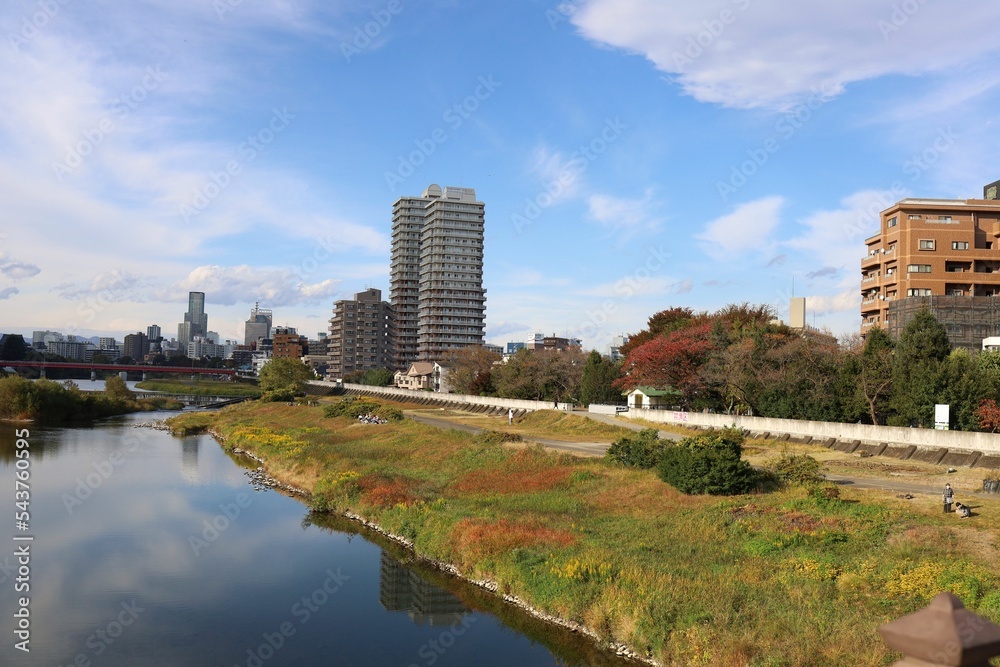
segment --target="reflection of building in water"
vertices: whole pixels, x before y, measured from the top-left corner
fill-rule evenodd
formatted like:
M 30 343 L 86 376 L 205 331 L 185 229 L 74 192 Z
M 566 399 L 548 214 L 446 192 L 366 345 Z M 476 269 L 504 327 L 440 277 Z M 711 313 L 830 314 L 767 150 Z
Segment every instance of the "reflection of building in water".
M 471 612 L 459 599 L 447 590 L 429 583 L 415 572 L 383 551 L 381 557 L 380 602 L 387 611 L 408 611 L 411 619 L 417 624 L 448 625 L 455 623 L 455 615 Z
M 181 474 L 184 480 L 191 484 L 200 484 L 198 465 L 199 443 L 198 438 L 186 438 L 182 443 L 182 469 Z

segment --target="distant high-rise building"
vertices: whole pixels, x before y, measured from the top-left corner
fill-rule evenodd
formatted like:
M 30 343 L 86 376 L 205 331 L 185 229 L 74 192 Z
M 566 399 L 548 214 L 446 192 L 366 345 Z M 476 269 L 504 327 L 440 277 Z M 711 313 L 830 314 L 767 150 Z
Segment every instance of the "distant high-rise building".
M 328 362 L 327 373 L 339 378 L 352 372 L 394 367 L 394 339 L 395 329 L 393 309 L 388 303 L 382 300 L 382 291 L 374 288 L 355 294 L 354 300 L 339 300 L 335 302 L 333 316 L 330 320 L 330 333 L 326 341 Z
M 138 333 L 126 335 L 124 340 L 123 351 L 124 356 L 129 357 L 135 361 L 142 361 L 148 352 L 150 347 L 147 335 L 141 332 L 136 332 Z
M 259 340 L 270 338 L 273 319 L 273 312 L 269 309 L 261 309 L 258 301 L 250 312 L 250 316 L 245 324 L 245 336 L 244 341 L 246 345 L 255 345 Z
M 208 330 L 208 317 L 205 311 L 205 294 L 201 292 L 190 292 L 188 310 L 184 316 L 184 321 L 178 325 L 178 342 L 182 349 L 197 337 L 204 337 Z
M 161 352 L 162 334 L 161 327 L 155 324 L 147 327 L 147 331 L 146 334 L 149 341 L 150 351 L 153 352 Z
M 98 342 L 98 346 L 99 350 L 105 351 L 109 350 L 114 351 L 117 347 L 117 343 L 114 337 L 99 337 Z
M 396 367 L 403 370 L 416 360 L 431 361 L 441 357 L 450 350 L 484 343 L 485 291 L 482 285 L 483 269 L 484 203 L 476 200 L 475 189 L 430 185 L 420 197 L 401 197 L 393 206 L 390 297 L 396 321 Z

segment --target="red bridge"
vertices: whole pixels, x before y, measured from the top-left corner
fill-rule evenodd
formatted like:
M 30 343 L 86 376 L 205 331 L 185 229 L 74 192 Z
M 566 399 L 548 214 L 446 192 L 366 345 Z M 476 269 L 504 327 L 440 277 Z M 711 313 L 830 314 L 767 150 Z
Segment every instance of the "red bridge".
M 79 362 L 18 361 L 0 360 L 0 368 L 9 367 L 16 368 L 21 367 L 41 369 L 44 378 L 46 369 L 79 369 L 90 370 L 93 376 L 98 371 L 104 370 L 118 372 L 141 372 L 144 376 L 149 373 L 203 374 L 233 376 L 237 373 L 235 369 L 202 368 L 179 366 L 122 365 Z

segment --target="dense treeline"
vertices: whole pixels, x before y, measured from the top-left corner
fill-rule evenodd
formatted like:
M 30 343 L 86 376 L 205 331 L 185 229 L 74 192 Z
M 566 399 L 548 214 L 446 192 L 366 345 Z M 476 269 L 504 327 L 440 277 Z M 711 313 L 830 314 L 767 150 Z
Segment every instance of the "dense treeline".
M 669 387 L 679 391 L 678 403 L 682 408 L 783 418 L 933 427 L 935 403 L 950 404 L 951 428 L 963 430 L 994 429 L 989 419 L 1000 389 L 1000 352 L 972 354 L 963 349 L 951 350 L 944 329 L 927 310 L 916 315 L 895 343 L 882 329 L 872 329 L 863 341 L 857 336 L 840 345 L 833 337 L 795 331 L 775 321 L 769 306 L 731 305 L 711 315 L 677 307 L 651 316 L 647 328 L 632 338 L 623 349 L 625 360 L 615 386 L 624 391 L 640 386 Z
M 161 409 L 179 409 L 184 406 L 168 397 L 136 398 L 119 376 L 113 376 L 107 379 L 105 392 L 84 392 L 71 382 L 61 383 L 45 379 L 30 381 L 15 375 L 0 378 L 0 419 L 31 419 L 49 423 L 66 423 L 81 422 L 134 412 Z
M 479 347 L 462 349 L 446 362 L 453 392 L 539 400 L 573 401 L 581 404 L 622 402 L 622 394 L 641 386 L 675 390 L 677 407 L 689 410 L 807 420 L 933 427 L 935 403 L 950 404 L 951 429 L 1000 431 L 1000 352 L 971 353 L 963 349 L 951 350 L 945 330 L 928 311 L 918 313 L 895 342 L 882 329 L 872 329 L 863 341 L 858 335 L 839 343 L 834 337 L 811 331 L 796 331 L 778 322 L 770 306 L 738 304 L 711 313 L 676 307 L 653 314 L 645 329 L 633 335 L 622 349 L 623 362 L 615 364 L 596 353 L 521 350 L 503 363 L 500 355 Z

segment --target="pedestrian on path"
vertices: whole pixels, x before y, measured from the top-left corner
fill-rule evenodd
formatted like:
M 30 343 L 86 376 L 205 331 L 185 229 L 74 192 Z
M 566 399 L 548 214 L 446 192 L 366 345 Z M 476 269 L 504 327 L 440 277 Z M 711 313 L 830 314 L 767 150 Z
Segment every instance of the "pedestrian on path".
M 952 506 L 954 499 L 954 495 L 953 490 L 950 483 L 946 483 L 943 494 L 943 501 L 944 513 L 950 513 L 952 510 Z
M 513 412 L 512 408 L 509 408 L 508 413 L 508 417 L 509 425 L 512 425 L 513 416 Z

